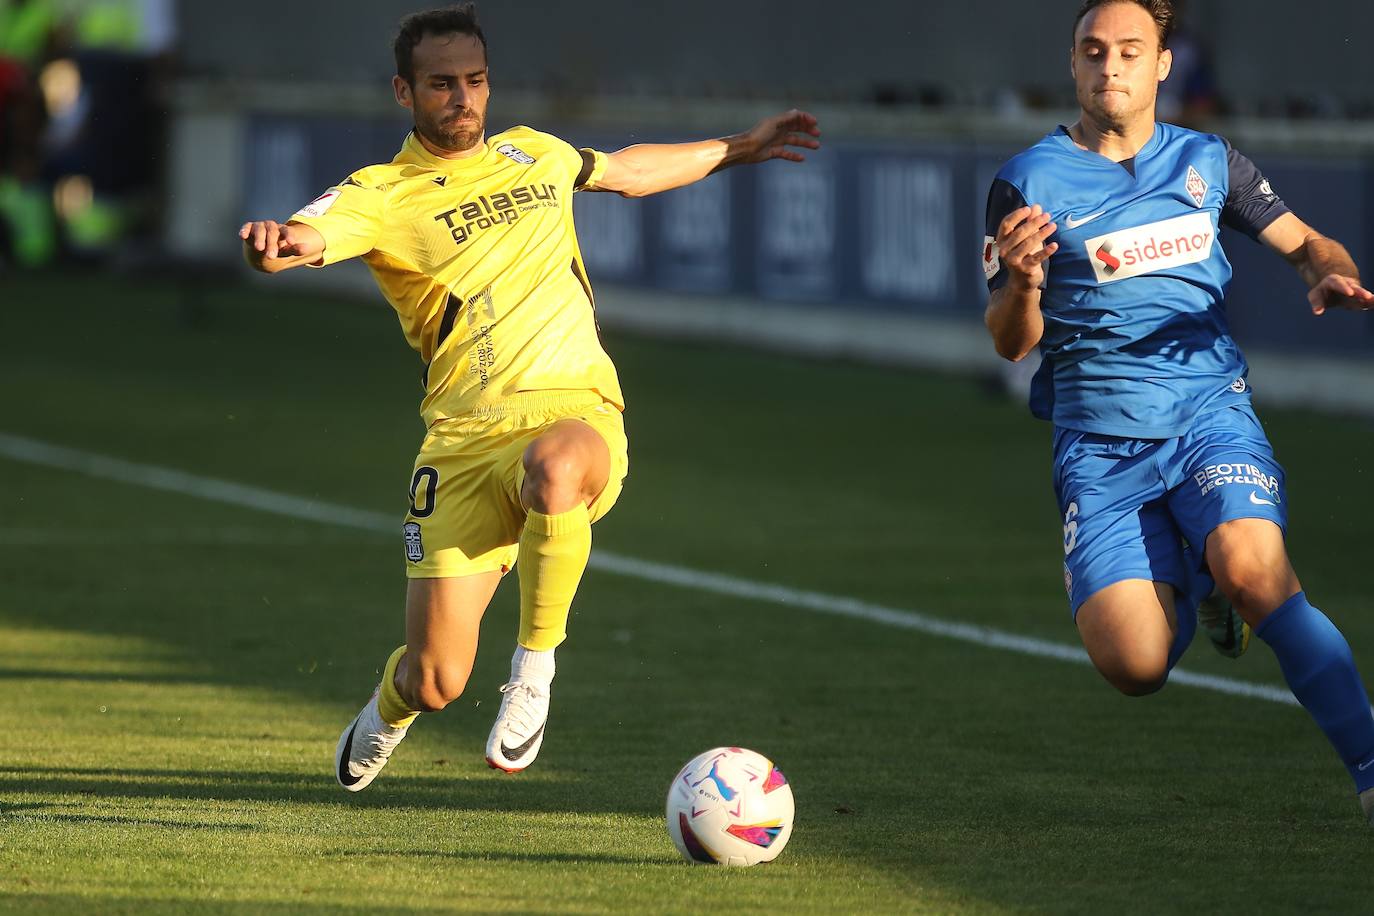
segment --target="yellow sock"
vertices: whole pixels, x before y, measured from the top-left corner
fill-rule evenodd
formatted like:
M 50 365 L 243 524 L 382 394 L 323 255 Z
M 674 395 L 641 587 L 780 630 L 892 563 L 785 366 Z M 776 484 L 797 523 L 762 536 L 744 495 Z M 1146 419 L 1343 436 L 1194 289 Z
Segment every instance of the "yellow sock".
M 566 637 L 566 626 L 571 603 L 589 558 L 591 546 L 590 521 L 586 506 L 580 503 L 574 508 L 554 516 L 530 510 L 520 537 L 517 565 L 521 598 L 519 644 L 531 650 L 544 651 L 556 648 Z
M 392 653 L 385 665 L 381 681 L 378 706 L 382 720 L 392 727 L 408 727 L 418 714 L 418 711 L 411 709 L 399 693 L 394 684 L 397 665 L 406 652 L 406 646 L 402 645 Z

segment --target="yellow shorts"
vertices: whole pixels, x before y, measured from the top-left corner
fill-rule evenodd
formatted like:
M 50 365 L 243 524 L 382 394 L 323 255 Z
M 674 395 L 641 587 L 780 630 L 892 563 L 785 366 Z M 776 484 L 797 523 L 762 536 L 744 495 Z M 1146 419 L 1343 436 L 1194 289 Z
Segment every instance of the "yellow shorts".
M 605 515 L 619 498 L 628 469 L 628 447 L 621 410 L 593 392 L 541 392 L 516 396 L 497 412 L 436 423 L 425 435 L 410 485 L 410 507 L 403 528 L 408 578 L 456 577 L 495 571 L 507 571 L 515 565 L 519 537 L 527 513 L 519 498 L 524 479 L 523 454 L 532 441 L 559 420 L 574 418 L 589 424 L 605 441 L 611 454 L 611 470 L 607 486 L 588 508 L 593 523 Z

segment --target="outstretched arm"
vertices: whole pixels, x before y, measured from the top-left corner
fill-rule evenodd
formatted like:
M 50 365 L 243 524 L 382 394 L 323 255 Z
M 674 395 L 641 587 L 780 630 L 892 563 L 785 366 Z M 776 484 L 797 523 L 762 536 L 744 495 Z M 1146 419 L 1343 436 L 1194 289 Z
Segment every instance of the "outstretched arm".
M 256 270 L 270 274 L 318 261 L 325 248 L 325 240 L 317 230 L 305 224 L 292 222 L 281 224 L 271 220 L 245 222 L 238 234 L 243 241 L 243 251 L 246 261 Z
M 721 169 L 740 164 L 764 162 L 775 158 L 793 162 L 804 162 L 804 155 L 793 147 L 814 150 L 820 148 L 818 120 L 807 112 L 792 110 L 763 120 L 747 132 L 717 139 L 679 144 L 643 144 L 631 146 L 609 155 L 605 174 L 597 181 L 596 190 L 615 192 L 627 197 L 641 197 L 694 183 Z
M 1374 307 L 1374 294 L 1361 285 L 1359 272 L 1347 250 L 1338 242 L 1322 235 L 1291 213 L 1285 213 L 1260 233 L 1260 241 L 1281 255 L 1297 270 L 1309 287 L 1308 299 L 1314 314 L 1321 315 L 1328 308 L 1336 307 L 1354 310 L 1368 310 Z

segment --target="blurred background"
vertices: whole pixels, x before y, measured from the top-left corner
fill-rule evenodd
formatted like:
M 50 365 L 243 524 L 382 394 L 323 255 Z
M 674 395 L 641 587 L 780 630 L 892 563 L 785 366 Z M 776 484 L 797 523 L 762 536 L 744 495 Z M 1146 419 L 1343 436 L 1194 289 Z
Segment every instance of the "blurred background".
M 598 148 L 717 135 L 746 128 L 763 115 L 796 104 L 820 115 L 827 145 L 805 166 L 735 170 L 688 189 L 641 201 L 579 194 L 576 216 L 606 327 L 986 375 L 1018 391 L 1027 368 L 1000 366 L 980 327 L 985 290 L 979 263 L 986 186 L 1004 159 L 1075 115 L 1067 60 L 1075 0 L 1031 4 L 979 0 L 937 5 L 886 2 L 693 3 L 688 16 L 630 0 L 604 0 L 593 7 L 533 0 L 479 5 L 492 51 L 491 131 L 522 122 Z M 0 0 L 0 290 L 8 273 L 80 270 L 172 276 L 184 291 L 186 320 L 199 320 L 201 285 L 260 281 L 243 269 L 234 232 L 248 218 L 283 218 L 357 167 L 392 157 L 409 123 L 392 99 L 390 42 L 398 19 L 421 5 L 393 2 L 207 4 L 170 0 Z M 1254 159 L 1294 210 L 1345 245 L 1374 273 L 1374 86 L 1360 42 L 1374 32 L 1374 6 L 1321 0 L 1302 9 L 1266 0 L 1194 0 L 1181 6 L 1174 73 L 1163 88 L 1162 118 L 1223 134 Z M 1278 259 L 1234 235 L 1226 244 L 1237 271 L 1229 305 L 1234 328 L 1256 369 L 1260 399 L 1374 413 L 1374 321 L 1363 315 L 1309 316 L 1299 279 Z M 355 264 L 286 279 L 376 304 L 367 272 Z

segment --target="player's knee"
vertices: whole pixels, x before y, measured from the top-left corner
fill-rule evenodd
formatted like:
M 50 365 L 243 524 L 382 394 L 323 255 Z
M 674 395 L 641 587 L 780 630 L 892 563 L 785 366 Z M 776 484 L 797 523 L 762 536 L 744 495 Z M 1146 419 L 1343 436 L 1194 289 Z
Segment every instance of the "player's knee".
M 463 694 L 469 673 L 460 666 L 421 664 L 411 669 L 408 680 L 409 696 L 405 698 L 411 706 L 421 712 L 440 711 Z
M 1144 697 L 1155 693 L 1162 689 L 1167 680 L 1167 676 L 1160 676 L 1153 678 L 1136 678 L 1118 675 L 1119 676 L 1107 676 L 1108 681 L 1122 694 L 1129 697 Z
M 1286 562 L 1271 562 L 1262 557 L 1243 556 L 1228 558 L 1213 569 L 1212 573 L 1222 591 L 1246 618 L 1273 609 L 1281 604 L 1294 590 L 1291 571 Z
M 585 470 L 571 450 L 542 447 L 537 443 L 527 450 L 524 459 L 526 478 L 522 495 L 527 505 L 542 511 L 549 511 L 549 507 L 555 507 L 555 511 L 569 507 L 581 497 Z
M 534 480 L 547 485 L 579 485 L 582 469 L 573 452 L 567 449 L 545 448 L 537 444 L 527 450 L 524 457 L 524 463 L 527 480 Z
M 1143 697 L 1157 692 L 1166 684 L 1168 673 L 1168 664 L 1167 657 L 1157 659 L 1141 655 L 1129 658 L 1118 658 L 1098 665 L 1099 672 L 1115 688 L 1124 695 L 1131 697 Z
M 1244 519 L 1220 525 L 1208 538 L 1207 553 L 1208 566 L 1219 587 L 1245 619 L 1252 624 L 1274 609 L 1300 588 L 1286 553 L 1280 529 L 1266 521 Z

